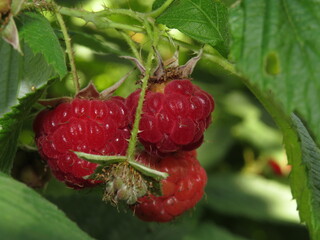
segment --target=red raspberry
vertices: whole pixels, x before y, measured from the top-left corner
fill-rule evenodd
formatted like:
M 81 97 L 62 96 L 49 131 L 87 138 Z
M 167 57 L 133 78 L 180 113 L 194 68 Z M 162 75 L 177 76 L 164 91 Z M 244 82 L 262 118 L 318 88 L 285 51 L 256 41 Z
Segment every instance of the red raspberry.
M 176 154 L 162 159 L 153 157 L 145 153 L 139 156 L 137 160 L 138 161 L 157 170 L 169 173 L 169 177 L 161 182 L 162 186 L 162 196 L 147 195 L 138 199 L 138 203 L 130 207 L 134 212 L 136 216 L 145 221 L 166 222 L 170 221 L 183 213 L 187 210 L 195 206 L 198 201 L 202 198 L 207 180 L 207 176 L 205 171 L 201 166 L 196 158 L 196 151 L 190 151 L 188 152 L 179 152 Z
M 56 178 L 64 182 L 69 186 L 76 189 L 92 186 L 99 182 L 83 178 L 84 176 L 91 175 L 98 165 L 84 160 L 77 157 L 72 151 L 79 151 L 93 154 L 106 155 L 125 155 L 128 143 L 127 140 L 130 136 L 128 128 L 129 123 L 127 113 L 127 109 L 124 104 L 125 100 L 120 97 L 114 97 L 106 101 L 98 100 L 81 99 L 77 98 L 69 102 L 62 103 L 52 110 L 45 110 L 39 113 L 34 122 L 35 139 L 40 153 L 47 162 Z
M 148 90 L 146 94 L 140 126 L 140 132 L 139 137 L 140 141 L 148 152 L 153 153 L 160 156 L 169 153 L 175 152 L 180 150 L 189 151 L 197 148 L 203 143 L 203 134 L 211 122 L 211 114 L 214 109 L 214 100 L 209 94 L 202 90 L 197 86 L 192 84 L 188 78 L 181 80 L 175 80 L 171 81 L 163 87 L 163 83 L 159 89 L 152 88 L 157 92 Z M 133 122 L 139 96 L 140 90 L 137 90 L 127 98 L 126 103 L 131 115 L 131 122 Z

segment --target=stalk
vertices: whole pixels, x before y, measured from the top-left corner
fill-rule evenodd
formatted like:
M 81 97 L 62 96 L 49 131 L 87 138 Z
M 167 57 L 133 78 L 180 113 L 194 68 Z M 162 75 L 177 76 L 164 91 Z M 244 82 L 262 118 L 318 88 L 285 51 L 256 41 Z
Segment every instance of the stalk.
M 71 39 L 67 31 L 67 28 L 64 21 L 62 15 L 59 13 L 61 12 L 56 11 L 55 14 L 63 34 L 66 45 L 66 49 L 69 60 L 70 65 L 71 67 L 72 77 L 74 84 L 76 92 L 76 94 L 79 92 L 80 88 L 79 78 L 77 72 L 74 57 L 74 53 L 72 49 L 71 40 Z

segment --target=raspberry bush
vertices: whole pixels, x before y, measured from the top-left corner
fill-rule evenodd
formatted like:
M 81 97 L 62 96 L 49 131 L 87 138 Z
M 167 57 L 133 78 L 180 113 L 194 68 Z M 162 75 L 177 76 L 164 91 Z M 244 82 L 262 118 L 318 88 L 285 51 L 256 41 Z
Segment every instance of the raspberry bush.
M 283 0 L 192 0 L 117 1 L 83 0 L 68 1 L 54 0 L 1 0 L 0 6 L 0 236 L 4 239 L 167 239 L 307 239 L 318 240 L 320 235 L 319 192 L 319 141 L 320 131 L 318 63 L 319 4 L 315 1 Z

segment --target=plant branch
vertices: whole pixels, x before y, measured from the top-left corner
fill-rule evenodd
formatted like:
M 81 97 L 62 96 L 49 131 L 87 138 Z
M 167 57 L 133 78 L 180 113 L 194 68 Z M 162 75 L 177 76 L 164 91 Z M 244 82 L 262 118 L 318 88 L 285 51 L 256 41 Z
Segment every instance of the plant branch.
M 79 92 L 80 88 L 79 78 L 77 72 L 75 64 L 74 55 L 72 48 L 71 41 L 71 39 L 67 31 L 67 29 L 65 23 L 61 14 L 57 11 L 55 13 L 61 29 L 63 34 L 66 45 L 66 50 L 68 55 L 71 68 L 72 75 L 75 88 L 77 94 Z
M 104 16 L 117 15 L 124 15 L 130 17 L 139 21 L 139 22 L 143 22 L 144 15 L 142 13 L 133 11 L 130 9 L 114 9 L 106 8 L 103 10 L 98 12 L 97 14 L 100 15 Z
M 129 160 L 133 160 L 135 156 L 135 151 L 139 129 L 140 119 L 141 121 L 142 109 L 144 100 L 148 83 L 149 78 L 150 76 L 150 72 L 152 65 L 153 54 L 153 50 L 151 50 L 148 55 L 146 66 L 145 65 L 146 69 L 144 76 L 142 80 L 142 85 L 139 99 L 138 104 L 136 111 L 135 118 L 132 131 L 131 130 L 131 135 L 127 152 L 127 155 Z
M 118 11 L 109 9 L 110 13 L 106 12 L 108 10 L 104 10 L 99 12 L 90 12 L 83 10 L 73 9 L 65 7 L 60 7 L 59 10 L 60 13 L 67 16 L 75 17 L 83 19 L 84 21 L 93 23 L 97 27 L 103 29 L 107 28 L 111 28 L 123 30 L 127 30 L 135 32 L 143 32 L 144 30 L 142 27 L 113 22 L 109 18 L 108 20 L 105 16 L 113 14 L 115 12 L 117 12 L 123 9 L 119 9 Z
M 135 57 L 136 58 L 140 61 L 138 62 L 142 62 L 141 55 L 139 53 L 135 44 L 131 38 L 130 36 L 129 36 L 125 33 L 121 31 L 120 32 L 122 36 L 125 40 L 129 46 L 133 53 Z
M 156 18 L 162 14 L 170 5 L 174 0 L 167 0 L 163 5 L 154 11 L 153 11 L 150 13 L 148 13 L 148 16 L 155 18 Z

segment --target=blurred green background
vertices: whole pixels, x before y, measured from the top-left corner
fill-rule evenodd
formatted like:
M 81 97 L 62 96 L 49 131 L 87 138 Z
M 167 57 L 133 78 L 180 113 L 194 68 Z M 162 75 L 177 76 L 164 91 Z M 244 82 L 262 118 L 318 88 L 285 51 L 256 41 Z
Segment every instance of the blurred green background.
M 61 209 L 87 233 L 97 239 L 196 239 L 225 240 L 231 239 L 280 240 L 287 239 L 308 240 L 306 227 L 300 224 L 295 202 L 292 198 L 288 182 L 290 172 L 282 142 L 282 136 L 270 117 L 256 99 L 239 80 L 231 76 L 212 61 L 215 51 L 206 45 L 206 52 L 193 73 L 193 82 L 212 94 L 216 104 L 211 127 L 207 130 L 204 143 L 198 151 L 198 158 L 207 171 L 208 179 L 205 196 L 195 208 L 173 222 L 165 224 L 145 223 L 135 218 L 131 212 L 121 208 L 117 209 L 110 206 L 101 201 L 102 194 L 99 188 L 90 190 L 76 191 L 68 189 L 45 172 L 37 154 L 31 151 L 34 147 L 31 118 L 25 125 L 20 138 L 20 150 L 17 156 L 13 173 L 16 178 L 37 189 L 45 197 L 54 203 Z M 100 91 L 113 84 L 134 67 L 132 63 L 118 56 L 130 55 L 130 49 L 115 30 L 100 31 L 80 20 L 66 19 L 74 46 L 77 67 L 83 88 L 89 81 L 93 82 Z M 59 4 L 71 7 L 78 7 L 96 11 L 100 10 L 104 7 L 117 8 L 129 8 L 142 12 L 151 10 L 153 1 L 139 0 L 92 0 L 72 0 L 68 1 L 58 0 Z M 63 81 L 55 83 L 48 89 L 47 97 L 72 96 L 74 90 L 71 78 L 67 77 Z M 125 97 L 138 87 L 135 82 L 139 77 L 139 72 L 135 71 L 123 85 L 115 93 Z M 167 41 L 162 41 L 159 46 L 159 50 L 164 60 L 172 57 L 175 48 Z M 172 37 L 188 43 L 193 46 L 201 46 L 176 30 L 169 31 Z M 193 56 L 193 52 L 180 46 L 179 63 L 183 64 Z M 132 39 L 141 44 L 141 52 L 144 53 L 144 46 L 149 41 L 142 34 L 135 34 Z M 233 4 L 232 0 L 225 0 L 226 4 Z M 119 21 L 129 21 L 124 18 L 117 17 Z M 61 34 L 57 29 L 57 35 Z

